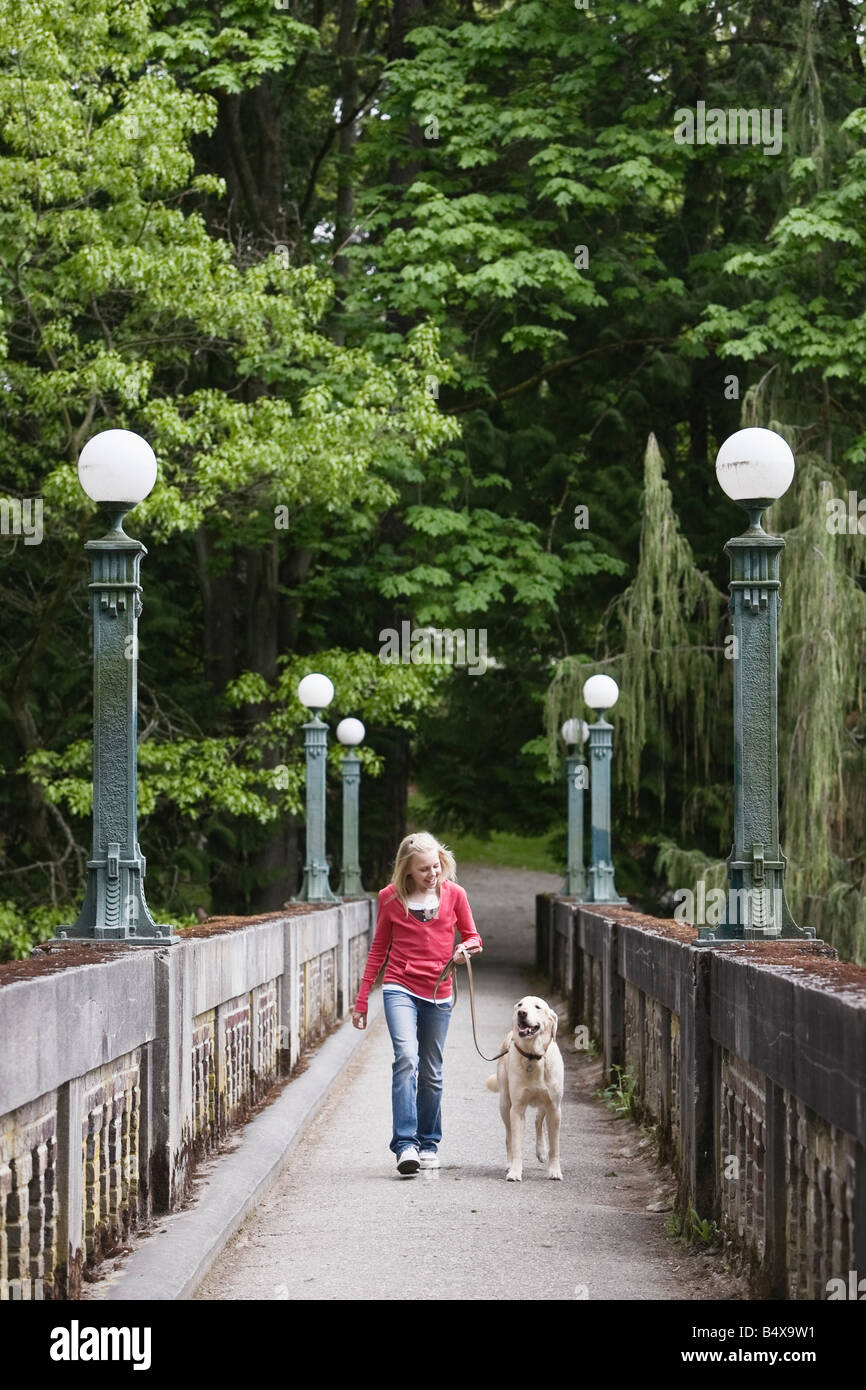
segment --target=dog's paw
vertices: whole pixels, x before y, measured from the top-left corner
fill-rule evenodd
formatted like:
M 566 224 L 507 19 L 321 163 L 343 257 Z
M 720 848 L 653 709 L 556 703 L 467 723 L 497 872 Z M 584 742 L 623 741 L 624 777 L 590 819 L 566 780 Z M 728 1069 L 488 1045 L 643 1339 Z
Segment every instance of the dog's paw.
M 506 1180 L 509 1181 L 518 1182 L 522 1181 L 522 1173 L 513 1170 L 509 1170 L 506 1175 Z
M 557 1165 L 557 1167 L 549 1169 L 547 1176 L 549 1180 L 562 1180 L 563 1175 L 561 1170 Z
M 537 1158 L 541 1164 L 545 1164 L 548 1162 L 549 1154 L 548 1150 L 537 1150 Z

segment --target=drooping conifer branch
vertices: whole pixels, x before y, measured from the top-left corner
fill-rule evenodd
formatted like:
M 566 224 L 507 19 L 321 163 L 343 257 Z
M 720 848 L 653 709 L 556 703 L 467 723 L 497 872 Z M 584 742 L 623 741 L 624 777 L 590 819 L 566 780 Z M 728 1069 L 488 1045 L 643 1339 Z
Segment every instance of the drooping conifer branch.
M 651 739 L 659 776 L 658 793 L 662 814 L 665 801 L 665 762 L 676 756 L 694 777 L 709 775 L 708 749 L 712 740 L 713 706 L 725 665 L 718 632 L 726 598 L 695 564 L 691 548 L 679 529 L 659 447 L 653 434 L 649 436 L 644 463 L 643 515 L 638 564 L 632 585 L 611 605 L 604 630 L 616 623 L 622 635 L 621 653 L 595 661 L 570 657 L 558 665 L 547 694 L 546 717 L 551 768 L 561 754 L 556 739 L 562 722 L 583 712 L 582 687 L 587 677 L 602 669 L 615 676 L 622 690 L 617 706 L 618 751 L 615 766 L 633 807 L 637 804 L 644 750 Z

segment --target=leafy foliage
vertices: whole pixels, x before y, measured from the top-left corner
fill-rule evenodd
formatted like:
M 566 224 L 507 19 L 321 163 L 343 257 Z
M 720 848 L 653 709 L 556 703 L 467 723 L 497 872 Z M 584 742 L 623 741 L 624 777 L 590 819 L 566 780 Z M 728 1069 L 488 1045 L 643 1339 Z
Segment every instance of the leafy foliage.
M 89 834 L 90 685 L 84 542 L 98 524 L 74 477 L 79 448 L 97 429 L 128 426 L 148 436 L 159 456 L 159 483 L 130 519 L 148 543 L 140 666 L 140 798 L 150 897 L 179 921 L 201 906 L 243 911 L 280 904 L 295 889 L 303 799 L 298 675 L 320 668 L 335 681 L 337 714 L 360 714 L 368 726 L 362 856 L 368 882 L 384 873 L 403 828 L 410 783 L 441 833 L 565 835 L 555 733 L 591 670 L 612 669 L 619 679 L 616 843 L 629 886 L 651 906 L 687 857 L 715 866 L 730 840 L 730 734 L 721 608 L 731 511 L 711 475 L 715 446 L 742 422 L 776 423 L 796 446 L 799 484 L 776 510 L 786 536 L 781 683 L 783 809 L 793 897 L 848 954 L 866 951 L 861 738 L 862 565 L 858 537 L 828 535 L 820 488 L 865 490 L 863 7 L 819 0 L 619 1 L 528 0 L 469 6 L 461 0 L 296 0 L 284 9 L 263 0 L 82 0 L 73 7 L 8 0 L 0 7 L 0 488 L 6 499 L 42 498 L 46 533 L 38 546 L 5 529 L 1 539 L 0 872 L 8 933 L 21 951 L 46 902 L 60 913 L 80 895 Z M 379 662 L 380 633 L 403 623 L 484 631 L 492 659 L 485 673 Z M 677 144 L 672 132 L 681 107 L 761 108 L 769 101 L 784 114 L 783 150 L 771 159 L 758 145 Z

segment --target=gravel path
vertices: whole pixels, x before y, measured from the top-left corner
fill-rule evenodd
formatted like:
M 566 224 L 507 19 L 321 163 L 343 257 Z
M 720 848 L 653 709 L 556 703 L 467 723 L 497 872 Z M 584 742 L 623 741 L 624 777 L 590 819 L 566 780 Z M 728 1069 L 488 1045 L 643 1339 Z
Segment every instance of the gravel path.
M 559 888 L 560 880 L 547 874 L 465 865 L 458 870 L 485 945 L 475 971 L 480 1047 L 489 1054 L 497 1052 L 510 1025 L 512 1003 L 524 993 L 540 993 L 561 1010 L 560 1042 L 567 1071 L 561 1146 L 564 1181 L 550 1182 L 533 1154 L 534 1126 L 527 1119 L 523 1183 L 505 1183 L 505 1143 L 497 1096 L 486 1090 L 485 1079 L 495 1069 L 474 1052 L 465 972 L 445 1048 L 441 1168 L 401 1179 L 389 1149 L 392 1045 L 381 1013 L 269 1193 L 233 1239 L 194 1296 L 198 1300 L 327 1300 L 560 1299 L 677 1300 L 749 1297 L 724 1271 L 720 1256 L 687 1252 L 665 1236 L 666 1214 L 646 1210 L 672 1189 L 669 1174 L 653 1167 L 648 1144 L 630 1122 L 616 1119 L 594 1094 L 601 1081 L 601 1063 L 570 1047 L 564 1006 L 534 974 L 534 894 Z

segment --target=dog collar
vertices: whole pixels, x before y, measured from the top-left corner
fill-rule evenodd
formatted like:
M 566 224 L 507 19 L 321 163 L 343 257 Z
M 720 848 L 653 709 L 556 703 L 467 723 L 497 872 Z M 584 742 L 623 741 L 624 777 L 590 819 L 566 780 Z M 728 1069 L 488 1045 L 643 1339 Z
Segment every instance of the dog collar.
M 530 1060 L 541 1060 L 545 1053 L 539 1054 L 525 1053 L 516 1042 L 512 1039 L 517 1050 L 521 1055 Z

